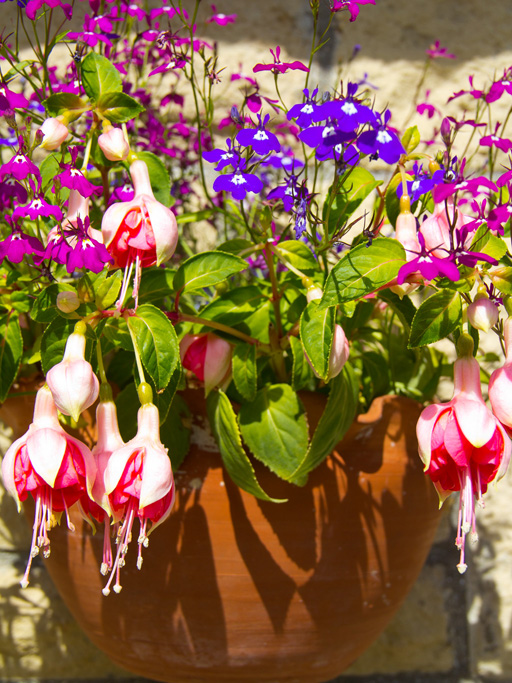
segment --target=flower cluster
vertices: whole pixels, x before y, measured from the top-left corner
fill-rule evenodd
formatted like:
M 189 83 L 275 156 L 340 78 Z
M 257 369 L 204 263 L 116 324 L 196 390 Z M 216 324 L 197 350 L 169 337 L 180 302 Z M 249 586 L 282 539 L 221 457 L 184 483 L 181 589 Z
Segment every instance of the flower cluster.
M 189 444 L 187 420 L 181 420 L 186 387 L 204 389 L 209 418 L 224 468 L 237 484 L 268 501 L 250 460 L 253 456 L 284 480 L 299 486 L 344 435 L 352 419 L 379 395 L 397 392 L 428 404 L 418 424 L 420 455 L 441 497 L 460 491 L 459 569 L 466 567 L 465 535 L 475 529 L 475 504 L 508 466 L 512 428 L 510 395 L 512 276 L 509 248 L 512 183 L 512 144 L 506 122 L 481 114 L 511 94 L 509 69 L 490 83 L 454 93 L 477 107 L 461 119 L 430 104 L 428 92 L 412 111 L 429 116 L 436 131 L 424 141 L 416 124 L 400 131 L 392 105 L 380 104 L 368 80 L 347 79 L 324 92 L 310 85 L 314 57 L 326 37 L 318 31 L 318 3 L 313 1 L 314 39 L 309 62 L 302 63 L 277 45 L 260 63 L 240 65 L 231 72 L 221 62 L 217 47 L 200 38 L 201 20 L 227 31 L 239 19 L 212 5 L 202 17 L 198 0 L 189 15 L 178 1 L 151 8 L 142 3 L 87 1 L 83 26 L 66 31 L 73 7 L 61 0 L 19 0 L 17 12 L 36 32 L 33 63 L 22 60 L 4 40 L 0 45 L 6 76 L 0 85 L 1 138 L 0 183 L 0 319 L 4 348 L 1 360 L 0 402 L 5 400 L 19 375 L 44 378 L 28 433 L 13 443 L 2 463 L 4 482 L 19 504 L 32 494 L 36 506 L 31 556 L 49 553 L 51 527 L 74 506 L 93 524 L 104 524 L 104 594 L 121 590 L 121 575 L 136 518 L 140 522 L 138 568 L 149 532 L 169 516 L 175 496 L 172 468 L 184 460 Z M 484 404 L 479 372 L 480 336 L 496 333 L 506 351 L 506 363 L 491 376 L 488 390 L 492 411 Z M 461 352 L 454 366 L 455 395 L 448 404 L 436 403 L 437 383 L 448 367 L 435 342 L 448 338 Z M 328 394 L 328 417 L 309 433 L 300 391 Z M 353 22 L 372 0 L 330 1 L 329 22 Z M 79 427 L 98 399 L 95 440 L 90 449 L 67 428 Z M 52 51 L 64 34 L 56 22 L 63 21 L 70 62 L 54 67 Z M 281 97 L 280 80 L 301 77 L 301 86 L 289 103 Z M 426 60 L 455 57 L 436 42 L 427 49 Z M 475 150 L 459 151 L 460 131 L 471 129 Z M 272 428 L 292 414 L 298 430 Z M 261 83 L 271 74 L 276 92 L 265 93 Z M 234 89 L 227 100 L 217 85 L 223 82 Z

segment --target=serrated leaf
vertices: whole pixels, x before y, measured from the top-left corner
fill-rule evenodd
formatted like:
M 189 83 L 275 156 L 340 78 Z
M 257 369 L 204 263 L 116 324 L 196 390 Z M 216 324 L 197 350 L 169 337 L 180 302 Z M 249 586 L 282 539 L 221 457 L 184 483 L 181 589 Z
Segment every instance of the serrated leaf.
M 299 338 L 292 336 L 290 338 L 290 345 L 293 357 L 292 374 L 292 388 L 296 391 L 302 390 L 313 377 L 313 373 L 309 364 L 306 359 L 304 348 Z
M 483 253 L 498 261 L 506 254 L 508 249 L 506 243 L 501 237 L 493 235 L 485 225 L 479 227 L 474 236 L 470 247 L 470 251 Z
M 67 340 L 69 336 L 74 330 L 76 321 L 57 316 L 53 321 L 48 324 L 43 333 L 41 340 L 41 363 L 44 374 L 47 374 L 51 368 L 62 360 Z M 85 356 L 86 360 L 90 360 L 94 335 L 90 327 L 87 327 L 86 336 L 86 345 Z
M 238 344 L 233 351 L 232 360 L 233 379 L 237 390 L 246 401 L 251 401 L 255 399 L 257 387 L 256 347 L 252 344 Z
M 5 400 L 13 383 L 17 376 L 23 353 L 23 342 L 18 317 L 6 315 L 0 318 L 0 404 Z
M 447 289 L 437 292 L 429 297 L 418 309 L 412 323 L 408 346 L 413 348 L 436 342 L 452 333 L 462 322 L 462 311 L 461 298 L 458 292 Z
M 303 407 L 295 391 L 286 383 L 266 386 L 258 392 L 254 401 L 242 404 L 238 417 L 239 425 L 243 438 L 254 456 L 280 477 L 286 480 L 291 476 L 305 456 L 308 445 L 308 427 Z
M 395 293 L 390 290 L 384 290 L 379 293 L 379 297 L 390 305 L 400 318 L 403 324 L 409 327 L 412 323 L 413 318 L 417 311 L 416 307 L 412 302 L 410 298 L 406 296 L 401 298 Z
M 90 52 L 83 60 L 81 64 L 81 74 L 83 86 L 86 93 L 93 101 L 97 101 L 104 94 L 112 92 L 122 92 L 122 81 L 120 73 L 110 61 L 105 57 L 94 52 Z
M 361 298 L 383 286 L 395 278 L 401 266 L 406 263 L 405 252 L 401 244 L 395 239 L 380 237 L 372 241 L 372 245 L 360 244 L 346 253 L 329 274 L 325 287 L 323 297 L 320 304 L 322 308 Z
M 312 275 L 318 272 L 318 262 L 308 246 L 302 242 L 295 240 L 286 240 L 288 241 L 279 242 L 275 247 L 276 252 L 282 255 L 285 260 L 297 269 L 307 275 Z
M 136 154 L 137 158 L 145 162 L 148 168 L 152 190 L 156 199 L 167 207 L 169 207 L 175 202 L 171 194 L 171 186 L 169 174 L 163 162 L 154 153 L 147 151 L 143 151 Z
M 340 230 L 348 221 L 351 216 L 371 192 L 383 182 L 377 181 L 369 171 L 360 167 L 355 167 L 344 180 L 342 185 L 338 187 L 336 194 L 331 204 L 330 198 L 332 187 L 329 190 L 324 203 L 322 217 L 327 223 L 329 236 Z
M 96 109 L 103 117 L 114 123 L 124 123 L 135 118 L 146 109 L 135 99 L 123 92 L 105 92 L 99 98 L 96 103 Z
M 285 499 L 273 499 L 265 493 L 257 481 L 253 467 L 243 447 L 234 411 L 230 402 L 224 392 L 220 391 L 211 392 L 207 399 L 207 407 L 210 424 L 219 448 L 224 465 L 229 475 L 235 484 L 249 493 L 262 500 L 276 502 L 286 502 Z
M 405 149 L 407 154 L 409 154 L 413 152 L 419 144 L 421 140 L 421 137 L 417 126 L 415 125 L 408 128 L 404 133 L 402 139 L 402 144 Z
M 340 374 L 331 381 L 329 395 L 326 406 L 313 435 L 309 448 L 305 456 L 296 469 L 289 478 L 290 482 L 301 486 L 306 483 L 308 473 L 319 465 L 334 449 L 346 433 L 355 418 L 357 410 L 358 388 L 358 381 L 352 369 L 347 363 Z
M 165 389 L 169 382 L 173 373 L 179 363 L 179 343 L 173 326 L 165 314 L 149 303 L 138 307 L 135 315 L 128 317 L 128 325 L 133 334 L 135 344 L 144 366 L 154 383 L 158 391 Z
M 192 291 L 206 287 L 210 287 L 222 282 L 231 276 L 247 268 L 246 261 L 233 254 L 230 254 L 218 251 L 202 252 L 191 257 L 181 264 L 176 273 L 173 284 L 176 291 Z
M 254 248 L 254 244 L 249 240 L 241 238 L 235 238 L 222 243 L 216 249 L 220 251 L 229 253 L 238 254 L 243 251 Z M 178 224 L 180 221 L 178 217 Z
M 199 211 L 193 212 L 189 212 L 178 215 L 176 218 L 178 224 L 184 224 L 206 220 L 212 216 L 214 212 L 210 209 L 204 209 Z M 222 244 L 220 250 L 229 251 L 228 249 L 222 249 Z M 252 246 L 251 241 L 248 245 Z
M 235 288 L 221 295 L 202 309 L 200 313 L 201 317 L 210 320 L 215 320 L 224 324 L 232 326 L 242 321 L 259 309 L 262 304 L 266 299 L 258 287 L 254 285 L 250 285 L 246 287 Z
M 168 454 L 170 458 L 173 471 L 177 471 L 189 451 L 191 431 L 185 424 L 190 420 L 191 413 L 188 406 L 181 396 L 175 395 L 173 399 L 171 407 L 165 420 L 161 423 L 160 430 L 160 437 L 162 442 L 168 449 Z
M 335 312 L 334 308 L 326 308 L 320 309 L 317 301 L 311 301 L 307 306 L 301 317 L 300 324 L 300 332 L 301 340 L 308 358 L 312 365 L 316 374 L 322 379 L 326 381 L 329 371 L 329 360 L 332 347 L 335 321 Z

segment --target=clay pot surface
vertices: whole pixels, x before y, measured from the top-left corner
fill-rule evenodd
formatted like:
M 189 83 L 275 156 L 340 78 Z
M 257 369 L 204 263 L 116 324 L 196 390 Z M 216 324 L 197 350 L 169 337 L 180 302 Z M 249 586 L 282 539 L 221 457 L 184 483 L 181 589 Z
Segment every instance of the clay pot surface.
M 432 542 L 439 519 L 435 490 L 423 473 L 415 437 L 415 424 L 421 408 L 408 398 L 384 397 L 376 400 L 368 414 L 360 416 L 336 451 L 312 473 L 306 486 L 300 489 L 277 479 L 264 467 L 255 462 L 256 474 L 263 488 L 272 496 L 288 498 L 287 504 L 265 503 L 238 489 L 224 472 L 205 417 L 203 396 L 196 391 L 193 404 L 194 446 L 176 476 L 176 505 L 169 519 L 151 535 L 141 571 L 136 570 L 136 532 L 121 575 L 122 592 L 104 597 L 101 592 L 106 580 L 99 572 L 102 550 L 102 531 L 93 536 L 87 525 L 75 516 L 76 533 L 63 526 L 51 530 L 51 556 L 45 564 L 67 605 L 90 639 L 119 665 L 138 675 L 172 683 L 217 681 L 298 683 L 327 681 L 347 668 L 383 630 L 416 580 Z M 311 423 L 321 412 L 320 398 L 313 395 L 304 400 Z

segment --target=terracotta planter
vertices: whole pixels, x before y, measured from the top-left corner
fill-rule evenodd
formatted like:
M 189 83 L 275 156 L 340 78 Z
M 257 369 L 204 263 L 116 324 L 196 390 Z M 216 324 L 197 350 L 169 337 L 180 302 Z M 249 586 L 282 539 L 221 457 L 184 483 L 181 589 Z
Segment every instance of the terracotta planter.
M 65 602 L 90 639 L 118 664 L 136 674 L 163 681 L 323 682 L 339 674 L 363 652 L 386 626 L 418 576 L 432 542 L 439 519 L 435 491 L 422 472 L 414 432 L 419 407 L 407 398 L 387 397 L 375 401 L 369 414 L 360 416 L 336 452 L 311 475 L 307 486 L 299 489 L 279 481 L 263 467 L 255 467 L 263 488 L 273 495 L 290 499 L 283 505 L 262 502 L 239 490 L 224 474 L 212 439 L 206 430 L 201 396 L 193 410 L 196 426 L 194 447 L 176 476 L 177 500 L 172 516 L 151 536 L 141 572 L 135 568 L 136 548 L 130 549 L 122 575 L 123 592 L 105 597 L 100 593 L 106 579 L 99 574 L 103 534 L 91 535 L 86 525 L 76 519 L 78 533 L 70 534 L 64 526 L 51 531 L 52 554 L 46 565 Z M 312 422 L 318 409 L 310 398 L 307 407 Z

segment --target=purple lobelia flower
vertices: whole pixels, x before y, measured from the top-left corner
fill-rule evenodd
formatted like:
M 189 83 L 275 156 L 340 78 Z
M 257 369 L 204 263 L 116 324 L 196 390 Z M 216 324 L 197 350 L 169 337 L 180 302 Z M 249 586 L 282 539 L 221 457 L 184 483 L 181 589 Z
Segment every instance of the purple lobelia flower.
M 23 203 L 27 201 L 28 195 L 27 191 L 23 185 L 13 178 L 8 178 L 0 182 L 0 207 L 7 204 L 14 199 L 19 203 Z
M 255 128 L 244 128 L 238 132 L 235 139 L 242 146 L 251 146 L 256 153 L 261 156 L 265 156 L 271 152 L 281 152 L 281 146 L 275 134 L 269 131 L 267 131 L 265 127 L 270 118 L 268 113 L 262 121 L 261 114 L 258 114 L 259 125 Z
M 337 120 L 333 119 L 328 119 L 324 125 L 313 125 L 300 132 L 298 138 L 308 146 L 316 148 L 316 155 L 319 160 L 323 160 L 327 158 L 335 158 L 337 153 L 337 159 L 342 154 L 343 146 L 353 140 L 354 136 L 353 132 L 346 132 L 339 129 Z
M 358 138 L 357 145 L 360 151 L 375 158 L 380 158 L 388 164 L 393 164 L 397 162 L 402 154 L 405 154 L 405 150 L 396 133 L 387 126 L 388 122 L 391 117 L 391 112 L 386 110 L 383 116 L 384 120 L 376 118 L 374 124 L 372 122 L 373 130 L 364 131 Z
M 444 173 L 442 169 L 436 170 L 432 176 L 426 171 L 424 171 L 421 165 L 415 162 L 413 168 L 413 176 L 412 180 L 407 180 L 407 190 L 412 202 L 416 202 L 424 195 L 431 191 L 435 185 L 443 181 Z M 397 196 L 401 198 L 403 191 L 402 183 L 400 183 L 397 188 Z
M 219 148 L 209 151 L 203 152 L 203 158 L 209 163 L 216 163 L 215 171 L 220 171 L 229 166 L 235 167 L 243 164 L 242 167 L 246 162 L 241 158 L 239 152 L 232 146 L 232 142 L 229 138 L 227 141 L 227 150 Z
M 316 122 L 331 118 L 337 120 L 337 126 L 339 130 L 347 132 L 353 132 L 360 126 L 369 123 L 373 125 L 378 125 L 377 119 L 373 111 L 368 107 L 362 104 L 355 99 L 358 87 L 358 83 L 349 83 L 347 87 L 347 97 L 342 99 L 329 100 L 320 105 L 315 111 L 311 119 Z
M 287 119 L 289 120 L 296 119 L 296 124 L 302 128 L 310 126 L 313 122 L 312 116 L 321 105 L 316 103 L 316 97 L 318 93 L 318 88 L 315 89 L 310 96 L 309 91 L 306 87 L 303 91 L 305 98 L 305 102 L 296 104 L 291 107 L 287 113 Z
M 213 183 L 213 188 L 215 192 L 223 190 L 231 193 L 234 199 L 241 201 L 246 197 L 247 192 L 258 194 L 263 188 L 263 184 L 260 178 L 255 174 L 243 172 L 243 168 L 241 164 L 236 166 L 234 172 L 218 176 Z

